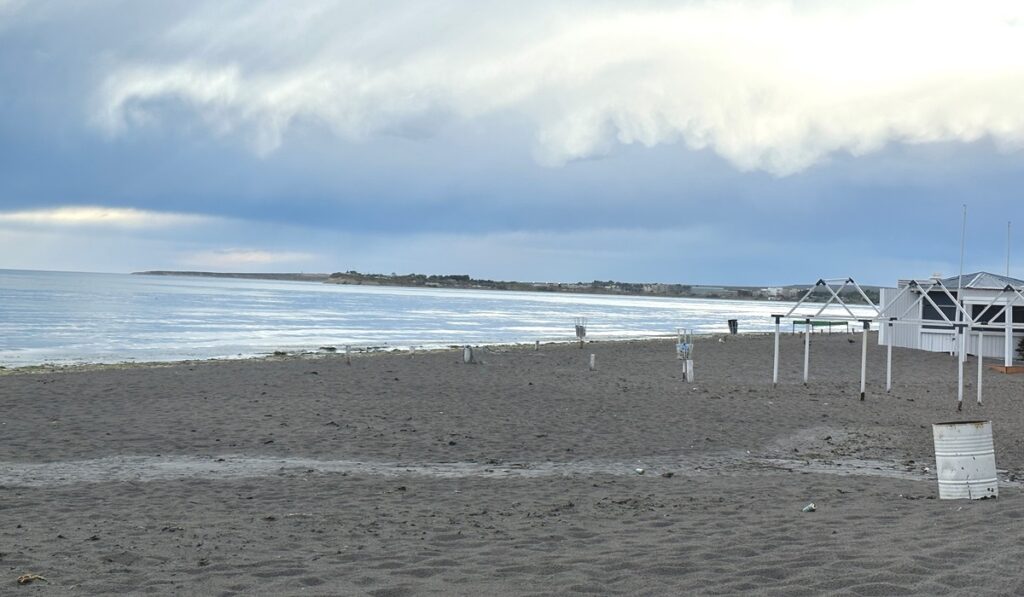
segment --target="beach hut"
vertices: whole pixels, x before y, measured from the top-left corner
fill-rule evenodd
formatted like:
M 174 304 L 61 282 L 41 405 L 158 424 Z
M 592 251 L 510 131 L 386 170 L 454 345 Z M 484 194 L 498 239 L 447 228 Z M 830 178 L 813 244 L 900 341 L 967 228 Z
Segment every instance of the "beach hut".
M 890 326 L 880 326 L 879 343 L 886 346 L 891 332 L 893 346 L 937 352 L 956 352 L 956 329 L 945 320 L 958 321 L 962 320 L 954 301 L 959 302 L 978 325 L 973 325 L 966 339 L 966 354 L 978 355 L 979 349 L 979 332 L 981 332 L 982 356 L 1002 359 L 1005 366 L 1011 366 L 1017 344 L 1024 335 L 1024 301 L 1020 298 L 1024 289 L 1024 280 L 986 272 L 977 272 L 960 277 L 955 276 L 938 280 L 946 290 L 922 284 L 905 292 L 907 286 L 913 284 L 913 280 L 900 280 L 895 288 L 881 288 L 880 299 L 883 313 L 898 315 L 901 320 Z M 1004 310 L 1009 305 L 1013 317 L 1007 323 Z M 928 296 L 922 300 L 925 290 Z

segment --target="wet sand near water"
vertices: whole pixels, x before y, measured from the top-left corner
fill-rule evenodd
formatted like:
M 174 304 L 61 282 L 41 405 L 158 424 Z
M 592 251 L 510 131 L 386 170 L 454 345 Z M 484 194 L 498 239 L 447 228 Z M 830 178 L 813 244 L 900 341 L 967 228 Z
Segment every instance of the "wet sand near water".
M 739 335 L 722 342 L 699 338 L 694 349 L 696 384 L 683 383 L 670 340 L 490 349 L 479 365 L 463 365 L 461 351 L 358 356 L 347 366 L 344 356 L 190 363 L 166 366 L 13 373 L 0 380 L 0 594 L 308 595 L 649 594 L 867 595 L 1018 594 L 1022 592 L 1024 450 L 1018 430 L 1024 425 L 1024 377 L 985 372 L 985 406 L 976 405 L 971 384 L 962 414 L 955 410 L 956 361 L 947 355 L 894 350 L 894 392 L 884 394 L 885 351 L 870 337 L 867 401 L 859 402 L 860 335 L 814 335 L 811 384 L 802 386 L 802 338 L 783 337 L 781 386 L 771 389 L 772 337 Z M 937 500 L 931 423 L 991 418 L 1001 483 L 999 499 L 969 502 Z M 30 572 L 48 579 L 19 587 L 17 577 Z M 965 370 L 972 385 L 977 371 L 971 357 Z M 593 352 L 598 371 L 587 370 Z

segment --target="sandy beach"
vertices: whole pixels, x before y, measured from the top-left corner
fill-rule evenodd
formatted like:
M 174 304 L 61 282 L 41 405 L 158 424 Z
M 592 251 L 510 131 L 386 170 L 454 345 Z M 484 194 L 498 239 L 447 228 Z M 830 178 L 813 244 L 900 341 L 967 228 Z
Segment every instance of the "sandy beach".
M 968 360 L 965 411 L 956 412 L 956 361 L 946 354 L 894 350 L 894 390 L 884 392 L 884 349 L 870 336 L 867 400 L 858 401 L 861 335 L 814 335 L 811 384 L 801 384 L 802 338 L 786 334 L 782 343 L 782 384 L 771 389 L 772 337 L 739 335 L 722 342 L 699 338 L 695 352 L 696 383 L 683 383 L 671 340 L 494 348 L 484 352 L 482 364 L 464 365 L 460 351 L 359 355 L 348 366 L 343 355 L 5 374 L 0 384 L 0 594 L 7 595 L 561 595 L 935 595 L 1024 593 L 1021 482 L 1024 477 L 1024 377 L 985 372 L 985 405 L 974 404 L 975 359 Z M 1001 484 L 999 500 L 937 500 L 931 423 L 974 419 L 992 419 Z M 18 586 L 16 578 L 31 572 L 48 579 Z M 596 355 L 597 371 L 588 371 L 589 354 Z

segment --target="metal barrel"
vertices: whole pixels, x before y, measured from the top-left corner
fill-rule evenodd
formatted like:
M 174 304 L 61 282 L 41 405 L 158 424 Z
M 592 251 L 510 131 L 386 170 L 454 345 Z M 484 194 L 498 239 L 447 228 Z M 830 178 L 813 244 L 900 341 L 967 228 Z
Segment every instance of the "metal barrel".
M 998 497 L 998 488 L 991 421 L 956 421 L 933 424 L 933 434 L 939 495 L 939 499 L 977 499 Z

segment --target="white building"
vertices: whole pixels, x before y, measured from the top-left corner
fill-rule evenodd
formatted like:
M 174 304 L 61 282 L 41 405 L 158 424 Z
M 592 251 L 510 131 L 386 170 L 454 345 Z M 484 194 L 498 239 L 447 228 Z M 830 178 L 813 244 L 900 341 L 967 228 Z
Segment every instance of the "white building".
M 1007 286 L 1024 292 L 1024 280 L 983 272 L 963 276 L 962 285 L 956 276 L 941 280 L 943 284 L 972 317 L 988 324 L 983 327 L 974 327 L 967 338 L 967 354 L 978 354 L 977 330 L 983 332 L 983 356 L 1008 360 L 1005 364 L 1011 364 L 1017 346 L 1024 334 L 1024 302 L 1015 293 L 1006 291 Z M 911 281 L 901 280 L 896 288 L 882 288 L 880 297 L 881 307 L 887 315 L 907 320 L 893 325 L 893 346 L 940 352 L 955 352 L 956 330 L 943 319 L 936 307 L 951 321 L 957 320 L 957 308 L 942 289 L 932 289 L 927 293 L 931 301 L 921 299 L 922 289 L 914 289 L 898 295 Z M 1010 344 L 1005 341 L 1007 333 L 1005 316 L 991 317 L 1009 303 L 1013 306 L 1011 322 L 1017 329 Z M 879 344 L 887 344 L 888 325 L 880 321 Z M 957 286 L 962 286 L 961 297 L 957 297 Z M 928 288 L 928 284 L 921 283 L 924 288 Z M 1011 349 L 1007 356 L 1007 347 Z

